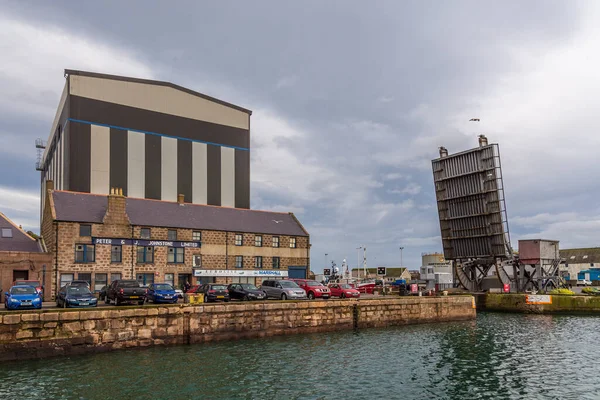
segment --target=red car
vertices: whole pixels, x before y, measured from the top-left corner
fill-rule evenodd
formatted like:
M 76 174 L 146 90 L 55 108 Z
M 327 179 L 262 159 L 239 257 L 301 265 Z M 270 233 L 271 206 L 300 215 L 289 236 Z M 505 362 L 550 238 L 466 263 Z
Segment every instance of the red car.
M 43 288 L 40 281 L 38 280 L 27 280 L 19 279 L 13 282 L 13 286 L 18 285 L 26 285 L 35 287 L 37 292 L 40 293 L 43 297 Z
M 360 292 L 354 288 L 350 284 L 344 283 L 333 283 L 328 285 L 331 292 L 331 296 L 342 298 L 360 298 Z
M 314 280 L 304 279 L 289 279 L 299 285 L 307 293 L 307 297 L 312 300 L 312 299 L 319 298 L 327 299 L 331 297 L 331 292 L 329 288 L 318 282 Z

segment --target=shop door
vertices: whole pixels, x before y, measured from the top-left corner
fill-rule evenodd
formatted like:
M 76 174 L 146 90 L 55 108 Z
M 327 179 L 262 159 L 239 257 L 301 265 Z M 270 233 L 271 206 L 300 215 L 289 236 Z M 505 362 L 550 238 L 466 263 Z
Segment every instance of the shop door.
M 29 279 L 28 272 L 30 271 L 26 270 L 14 270 L 13 273 L 13 282 L 17 280 L 27 280 Z
M 190 274 L 178 274 L 178 288 L 182 289 L 183 290 L 185 283 L 188 282 L 189 282 L 191 286 L 192 282 L 192 275 Z

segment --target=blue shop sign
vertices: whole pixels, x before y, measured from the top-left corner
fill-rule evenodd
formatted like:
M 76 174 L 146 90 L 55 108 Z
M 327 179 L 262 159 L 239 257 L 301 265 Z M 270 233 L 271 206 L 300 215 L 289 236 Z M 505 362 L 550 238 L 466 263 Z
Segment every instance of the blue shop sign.
M 115 238 L 101 238 L 93 237 L 92 242 L 95 246 L 96 244 L 113 245 L 129 245 L 149 247 L 151 246 L 160 247 L 169 247 L 192 248 L 201 248 L 201 242 L 170 241 L 158 240 L 127 239 Z

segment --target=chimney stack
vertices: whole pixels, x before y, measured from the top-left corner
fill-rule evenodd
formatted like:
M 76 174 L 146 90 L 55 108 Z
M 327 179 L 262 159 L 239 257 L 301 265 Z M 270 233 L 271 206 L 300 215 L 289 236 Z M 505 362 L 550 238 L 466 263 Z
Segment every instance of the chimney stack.
M 487 146 L 488 144 L 488 140 L 486 136 L 482 134 L 480 135 L 479 136 L 479 146 L 482 147 Z
M 443 158 L 448 156 L 448 151 L 445 147 L 441 146 L 443 147 L 439 147 L 439 152 L 440 158 Z
M 129 225 L 130 223 L 128 216 L 126 212 L 126 199 L 123 195 L 122 188 L 111 188 L 108 198 L 107 210 L 103 219 L 103 224 L 108 225 L 108 224 L 119 225 Z
M 177 198 L 177 202 L 181 205 L 184 205 L 184 194 L 178 194 Z

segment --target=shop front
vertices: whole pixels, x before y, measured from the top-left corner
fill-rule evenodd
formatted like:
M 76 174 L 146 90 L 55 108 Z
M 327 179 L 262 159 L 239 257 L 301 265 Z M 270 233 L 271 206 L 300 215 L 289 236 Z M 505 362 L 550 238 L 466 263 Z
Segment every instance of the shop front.
M 198 283 L 205 283 L 220 282 L 229 284 L 230 283 L 251 283 L 259 286 L 263 279 L 283 279 L 288 277 L 288 271 L 284 270 L 214 270 L 194 268 L 193 274 Z

